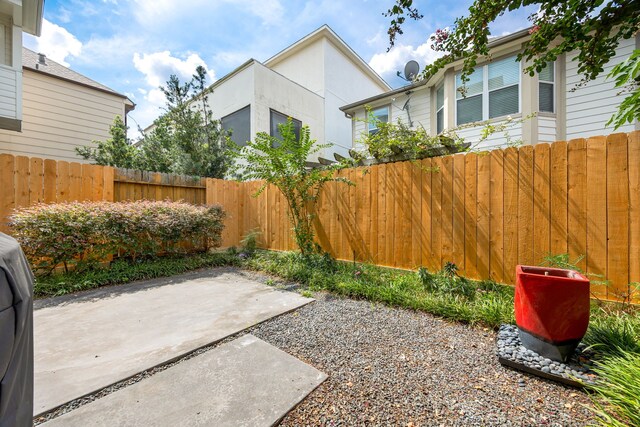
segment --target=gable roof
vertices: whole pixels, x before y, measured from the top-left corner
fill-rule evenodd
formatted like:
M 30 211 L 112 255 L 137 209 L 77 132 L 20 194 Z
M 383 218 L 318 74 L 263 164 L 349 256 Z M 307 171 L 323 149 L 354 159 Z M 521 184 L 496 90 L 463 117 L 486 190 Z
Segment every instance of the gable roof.
M 40 63 L 39 54 L 23 46 L 22 54 L 23 68 L 47 75 L 73 83 L 77 84 L 126 99 L 133 105 L 135 104 L 125 95 L 119 93 L 104 85 L 66 67 L 50 59 L 45 57 L 45 65 Z
M 391 86 L 379 75 L 345 42 L 326 24 L 287 47 L 270 58 L 263 63 L 266 67 L 272 67 L 294 54 L 302 50 L 308 46 L 324 37 L 333 43 L 338 49 L 342 53 L 365 74 L 382 87 L 387 90 L 391 90 Z

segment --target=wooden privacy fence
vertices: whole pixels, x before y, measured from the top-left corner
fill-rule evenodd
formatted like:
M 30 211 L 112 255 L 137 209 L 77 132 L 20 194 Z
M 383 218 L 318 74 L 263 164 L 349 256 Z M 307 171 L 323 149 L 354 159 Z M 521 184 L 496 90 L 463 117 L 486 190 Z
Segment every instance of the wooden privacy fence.
M 610 281 L 610 288 L 599 284 L 592 289 L 598 296 L 610 299 L 627 290 L 627 284 L 640 281 L 640 132 L 617 134 L 480 153 L 461 154 L 412 162 L 399 162 L 345 170 L 341 174 L 356 184 L 329 183 L 320 197 L 316 225 L 319 243 L 336 258 L 354 260 L 401 268 L 424 266 L 437 271 L 448 261 L 454 262 L 465 276 L 479 279 L 490 278 L 499 282 L 513 284 L 516 264 L 540 264 L 546 255 L 568 253 L 572 260 L 584 255 L 578 265 L 596 279 Z M 232 212 L 225 244 L 238 244 L 240 237 L 253 228 L 261 232 L 260 244 L 264 247 L 277 250 L 295 249 L 286 215 L 286 202 L 277 190 L 270 187 L 258 198 L 250 197 L 261 184 L 254 182 L 240 183 L 212 180 L 207 182 L 207 201 L 219 203 Z
M 454 262 L 465 276 L 513 284 L 516 264 L 539 264 L 546 254 L 568 253 L 572 259 L 585 255 L 578 265 L 586 271 L 610 281 L 611 287 L 595 286 L 594 291 L 603 297 L 613 299 L 632 282 L 640 282 L 640 132 L 612 135 L 478 153 L 462 154 L 410 162 L 400 162 L 343 170 L 340 174 L 356 184 L 328 183 L 320 197 L 316 222 L 318 242 L 337 259 L 362 261 L 400 268 L 426 267 L 435 271 L 448 261 Z M 7 155 L 0 156 L 0 228 L 6 231 L 5 222 L 13 208 L 41 202 L 58 202 L 74 200 L 185 200 L 192 203 L 222 204 L 227 214 L 222 246 L 238 245 L 249 230 L 259 230 L 261 247 L 277 250 L 296 249 L 286 214 L 286 201 L 276 188 L 269 187 L 257 198 L 251 197 L 260 186 L 259 182 L 237 182 L 213 179 L 201 179 Z

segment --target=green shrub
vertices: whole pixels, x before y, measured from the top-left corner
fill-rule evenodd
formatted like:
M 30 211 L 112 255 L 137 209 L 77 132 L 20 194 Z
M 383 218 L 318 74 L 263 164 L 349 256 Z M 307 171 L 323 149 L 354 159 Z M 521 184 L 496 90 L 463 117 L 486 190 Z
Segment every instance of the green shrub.
M 258 229 L 255 229 L 250 231 L 242 238 L 241 242 L 241 246 L 242 252 L 249 256 L 253 255 L 257 247 L 257 242 L 258 238 L 261 233 Z
M 78 269 L 83 269 L 101 260 L 111 253 L 133 258 L 156 255 L 160 252 L 169 253 L 184 252 L 185 243 L 197 247 L 218 247 L 221 241 L 224 213 L 219 206 L 208 207 L 191 205 L 183 202 L 157 201 L 137 201 L 133 202 L 77 202 L 58 204 L 41 204 L 17 210 L 11 218 L 14 235 L 21 245 L 33 268 L 37 270 L 51 271 L 57 266 L 63 264 L 66 272 L 71 263 Z

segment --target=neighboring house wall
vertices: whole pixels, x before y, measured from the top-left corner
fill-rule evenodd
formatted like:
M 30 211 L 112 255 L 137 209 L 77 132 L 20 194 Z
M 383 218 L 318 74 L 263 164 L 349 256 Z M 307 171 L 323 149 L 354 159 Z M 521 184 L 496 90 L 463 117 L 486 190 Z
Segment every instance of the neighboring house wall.
M 414 129 L 423 128 L 431 135 L 431 120 L 430 116 L 431 106 L 431 89 L 426 86 L 420 86 L 420 87 L 408 90 L 409 94 L 402 92 L 368 104 L 372 110 L 382 107 L 388 106 L 390 109 L 390 115 L 389 120 L 395 124 L 399 120 L 405 124 L 409 124 L 409 114 Z M 359 142 L 368 132 L 368 126 L 365 107 L 357 110 L 352 121 L 353 133 L 356 137 L 354 147 L 358 149 L 364 148 Z
M 578 62 L 571 60 L 576 56 L 576 52 L 566 55 L 566 116 L 567 120 L 566 129 L 566 138 L 587 137 L 601 135 L 613 132 L 613 128 L 604 126 L 614 113 L 625 95 L 617 96 L 621 90 L 614 87 L 615 83 L 613 79 L 607 79 L 607 75 L 614 66 L 622 62 L 632 54 L 637 42 L 635 38 L 622 40 L 614 56 L 604 68 L 603 72 L 594 80 L 574 90 L 576 84 L 580 82 L 582 76 L 577 74 Z M 619 128 L 616 132 L 630 132 L 636 129 L 634 124 L 629 124 Z
M 109 129 L 116 115 L 125 116 L 125 98 L 83 86 L 25 68 L 23 91 L 23 115 L 22 132 L 0 130 L 0 152 L 20 155 L 42 157 L 59 160 L 84 161 L 75 153 L 75 147 L 88 145 L 95 140 L 106 140 L 109 136 Z
M 436 89 L 441 86 L 445 87 L 444 112 L 444 129 L 456 129 L 456 134 L 471 143 L 474 149 L 488 150 L 504 146 L 508 143 L 519 142 L 531 144 L 614 133 L 614 128 L 605 126 L 623 98 L 619 95 L 620 89 L 615 89 L 613 80 L 606 78 L 612 67 L 629 57 L 638 44 L 637 39 L 621 40 L 615 55 L 598 78 L 576 88 L 582 77 L 577 74 L 577 62 L 572 60 L 576 52 L 562 56 L 556 61 L 553 72 L 553 92 L 554 112 L 539 111 L 540 91 L 541 80 L 538 75 L 532 76 L 521 72 L 524 65 L 520 65 L 518 84 L 518 111 L 508 115 L 512 120 L 506 131 L 498 131 L 480 143 L 482 131 L 487 122 L 482 120 L 478 126 L 471 123 L 458 127 L 456 119 L 456 75 L 461 67 L 461 63 L 455 63 L 429 81 L 405 88 L 414 91 L 411 110 L 414 128 L 420 123 L 432 135 L 436 134 Z M 406 100 L 403 90 L 392 91 L 388 95 L 345 106 L 341 109 L 353 116 L 353 147 L 362 148 L 358 142 L 369 133 L 364 120 L 366 106 L 374 108 L 385 105 L 391 105 L 390 121 L 396 122 L 399 117 L 404 123 L 408 123 L 406 112 L 399 110 Z M 479 67 L 484 67 L 484 119 L 496 126 L 506 123 L 507 115 L 492 119 L 487 118 L 489 76 L 487 64 L 494 64 L 502 59 L 515 58 L 524 39 L 520 38 L 509 42 L 492 51 L 493 62 L 479 62 Z M 628 132 L 638 129 L 638 123 L 622 126 L 616 132 Z M 421 116 L 426 113 L 429 118 Z
M 331 159 L 333 151 L 345 156 L 352 145 L 352 126 L 349 120 L 339 108 L 344 104 L 383 93 L 391 88 L 328 27 L 322 27 L 265 62 L 267 67 L 321 96 L 324 100 L 324 116 L 321 122 L 323 136 L 317 138 L 320 143 L 329 143 L 334 145 L 319 155 Z M 303 121 L 304 124 L 308 124 L 314 132 L 312 123 Z
M 13 24 L 13 20 L 11 15 L 0 13 L 0 117 L 0 129 L 6 129 L 19 130 L 22 117 L 22 98 L 21 94 L 22 82 L 21 48 L 22 42 L 22 28 Z
M 351 60 L 333 43 L 325 38 L 324 42 L 325 50 L 324 60 L 325 80 L 325 126 L 326 142 L 334 144 L 333 151 L 346 155 L 351 146 L 351 139 L 352 133 L 350 121 L 339 108 L 344 104 L 366 97 L 382 93 L 388 89 L 372 79 L 367 77 L 355 63 Z
M 324 39 L 319 39 L 301 49 L 298 49 L 291 55 L 273 64 L 268 61 L 264 65 L 280 74 L 305 87 L 318 95 L 323 96 L 325 89 L 325 60 L 324 62 L 325 48 Z
M 271 112 L 272 109 L 280 113 L 296 119 L 309 126 L 311 138 L 320 141 L 324 141 L 325 137 L 323 124 L 325 120 L 323 98 L 315 93 L 277 73 L 261 64 L 257 63 L 255 67 L 255 107 L 253 112 L 254 116 L 255 132 L 265 132 L 269 133 Z M 318 156 L 323 154 L 319 153 L 309 161 L 316 161 Z
M 250 105 L 251 121 L 249 135 L 254 136 L 259 132 L 270 133 L 271 110 L 290 116 L 310 126 L 311 132 L 311 137 L 320 141 L 324 139 L 324 101 L 322 97 L 266 67 L 253 59 L 242 66 L 227 77 L 213 85 L 213 91 L 208 97 L 208 102 L 212 109 L 214 119 L 221 119 Z

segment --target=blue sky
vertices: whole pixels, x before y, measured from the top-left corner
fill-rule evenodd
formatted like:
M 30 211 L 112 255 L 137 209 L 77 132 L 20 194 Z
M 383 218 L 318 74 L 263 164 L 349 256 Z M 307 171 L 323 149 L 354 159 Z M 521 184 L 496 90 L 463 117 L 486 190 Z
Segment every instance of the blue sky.
M 425 17 L 419 22 L 408 22 L 394 49 L 387 53 L 388 39 L 386 33 L 388 19 L 381 14 L 393 4 L 393 0 L 315 0 L 309 1 L 262 0 L 46 0 L 43 33 L 40 38 L 25 35 L 25 45 L 131 98 L 137 105 L 129 125 L 147 127 L 159 113 L 165 101 L 158 89 L 172 73 L 188 80 L 197 65 L 205 65 L 212 81 L 222 77 L 250 58 L 262 61 L 326 23 L 394 88 L 405 83 L 394 75 L 409 59 L 416 59 L 422 66 L 436 57 L 430 49 L 428 38 L 436 29 L 450 26 L 455 18 L 466 14 L 471 0 L 414 1 Z M 503 16 L 492 25 L 493 35 L 502 35 L 528 26 L 527 16 L 536 10 L 524 9 Z

